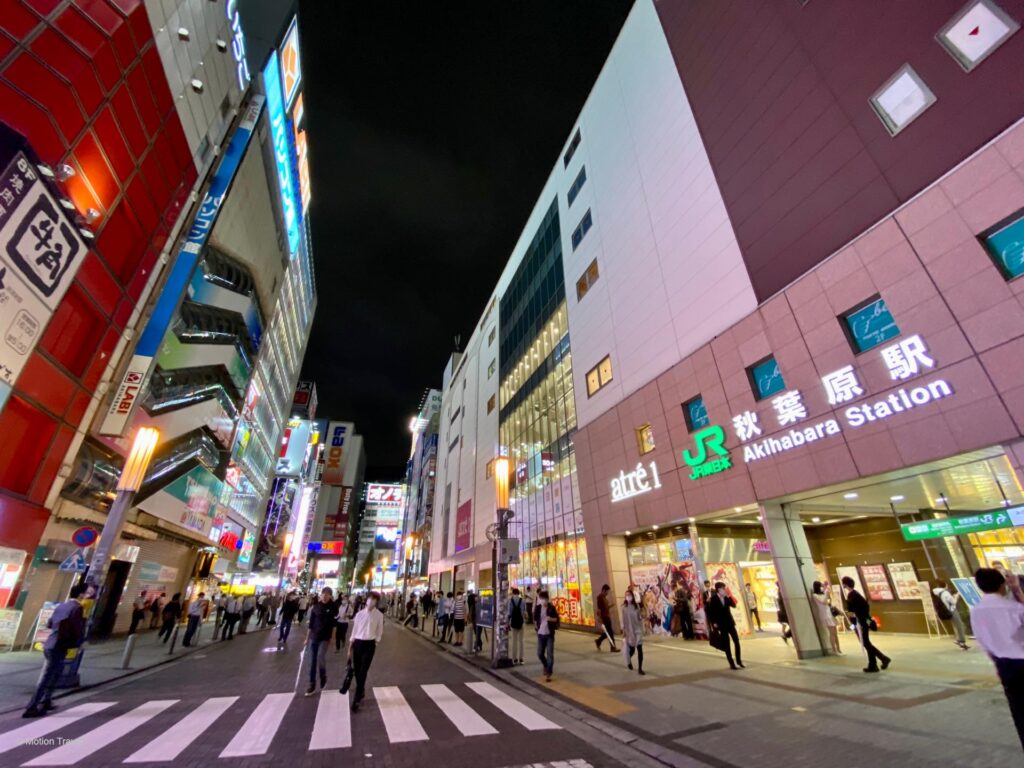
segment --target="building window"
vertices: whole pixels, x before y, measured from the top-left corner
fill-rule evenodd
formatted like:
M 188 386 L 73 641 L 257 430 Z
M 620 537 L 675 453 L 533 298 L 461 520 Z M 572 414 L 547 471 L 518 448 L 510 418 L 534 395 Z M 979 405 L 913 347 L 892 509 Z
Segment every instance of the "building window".
M 999 224 L 987 233 L 980 237 L 982 244 L 1006 279 L 1010 280 L 1024 274 L 1024 209 Z
M 496 359 L 492 359 L 491 363 L 489 364 L 488 369 L 487 378 L 490 379 L 494 374 L 496 367 Z
M 599 272 L 596 259 L 594 259 L 577 282 L 576 286 L 578 301 L 582 299 L 593 285 L 599 279 Z
M 577 249 L 586 234 L 592 226 L 592 218 L 589 208 L 573 232 L 571 237 L 573 251 Z
M 900 331 L 883 299 L 876 296 L 842 316 L 843 325 L 855 352 L 860 353 L 873 348 L 899 335 Z
M 576 178 L 570 187 L 567 194 L 567 201 L 569 206 L 571 206 L 585 183 L 587 179 L 585 166 L 582 166 Z
M 487 413 L 490 414 L 494 410 L 496 401 L 496 395 L 492 395 L 487 402 Z
M 572 158 L 581 142 L 581 134 L 579 129 L 577 129 L 563 157 L 564 168 L 565 166 L 567 168 L 572 159 Z
M 490 330 L 488 337 L 488 346 L 490 346 L 494 341 L 496 337 L 496 326 Z
M 920 77 L 909 64 L 905 64 L 871 97 L 870 103 L 889 133 L 894 136 L 899 133 L 936 101 L 936 97 Z
M 971 71 L 1015 32 L 1019 29 L 1020 25 L 991 0 L 977 0 L 966 5 L 935 37 L 965 71 Z
M 485 470 L 485 479 L 489 479 L 493 477 L 494 473 L 495 460 L 492 459 L 486 463 Z
M 705 427 L 711 423 L 705 406 L 702 397 L 698 396 L 690 400 L 683 404 L 683 409 L 684 417 L 688 430 L 692 432 Z
M 612 368 L 610 356 L 606 356 L 600 363 L 589 371 L 586 376 L 587 388 L 588 396 L 592 396 L 598 391 L 612 381 Z
M 748 373 L 756 399 L 761 400 L 785 388 L 785 384 L 778 365 L 776 359 L 772 356 L 748 368 Z
M 655 443 L 653 435 L 653 429 L 651 424 L 647 423 L 636 429 L 636 435 L 639 452 L 642 455 L 652 452 L 655 448 Z

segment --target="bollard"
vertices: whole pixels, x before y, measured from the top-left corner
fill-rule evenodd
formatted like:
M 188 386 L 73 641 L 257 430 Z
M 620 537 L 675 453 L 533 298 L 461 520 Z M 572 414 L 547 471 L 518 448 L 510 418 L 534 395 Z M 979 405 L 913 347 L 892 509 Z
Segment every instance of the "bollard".
M 180 624 L 176 623 L 174 626 L 173 632 L 171 636 L 169 649 L 168 654 L 169 656 L 173 653 L 175 646 Z
M 120 669 L 128 669 L 135 644 L 137 638 L 137 634 L 130 634 L 127 639 L 122 656 Z

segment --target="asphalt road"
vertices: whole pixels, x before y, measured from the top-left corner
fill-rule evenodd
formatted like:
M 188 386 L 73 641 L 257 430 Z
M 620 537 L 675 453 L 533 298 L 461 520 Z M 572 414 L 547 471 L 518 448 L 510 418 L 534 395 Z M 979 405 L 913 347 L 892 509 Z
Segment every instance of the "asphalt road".
M 439 650 L 389 622 L 369 675 L 367 698 L 358 712 L 350 713 L 348 699 L 337 693 L 344 671 L 345 650 L 328 653 L 328 689 L 309 698 L 303 696 L 308 680 L 305 666 L 299 671 L 305 628 L 295 627 L 287 648 L 280 652 L 270 632 L 258 632 L 213 645 L 178 662 L 59 701 L 60 710 L 43 719 L 25 720 L 14 714 L 0 718 L 0 765 L 58 765 L 103 766 L 127 763 L 160 763 L 177 766 L 241 765 L 314 766 L 322 765 L 469 768 L 499 768 L 540 764 L 566 768 L 599 768 L 638 763 L 580 723 Z

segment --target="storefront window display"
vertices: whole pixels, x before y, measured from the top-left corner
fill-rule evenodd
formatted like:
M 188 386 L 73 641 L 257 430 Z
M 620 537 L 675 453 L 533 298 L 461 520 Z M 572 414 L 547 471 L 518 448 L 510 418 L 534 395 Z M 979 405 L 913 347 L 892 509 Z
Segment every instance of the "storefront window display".
M 993 567 L 993 563 L 999 563 L 1019 575 L 1024 573 L 1024 529 L 1018 528 L 1006 528 L 974 534 L 970 534 L 967 538 L 979 563 L 987 567 Z

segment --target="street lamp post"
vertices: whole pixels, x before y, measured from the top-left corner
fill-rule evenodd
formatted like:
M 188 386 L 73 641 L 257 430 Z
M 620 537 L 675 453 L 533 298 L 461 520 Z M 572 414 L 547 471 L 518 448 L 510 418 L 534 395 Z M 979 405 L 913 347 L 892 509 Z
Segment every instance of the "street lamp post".
M 159 438 L 159 430 L 149 427 L 141 427 L 136 434 L 131 450 L 127 457 L 116 487 L 116 494 L 92 557 L 86 582 L 97 591 L 87 630 L 88 635 L 104 597 L 104 587 L 111 559 L 111 553 L 121 535 L 126 514 L 131 507 L 136 493 L 140 489 Z
M 497 534 L 492 546 L 492 577 L 494 584 L 495 607 L 493 620 L 496 651 L 493 656 L 492 668 L 507 668 L 514 665 L 509 656 L 509 635 L 508 616 L 509 576 L 508 562 L 502 545 L 508 538 L 508 523 L 514 514 L 509 507 L 509 460 L 505 457 L 498 457 L 495 462 Z

